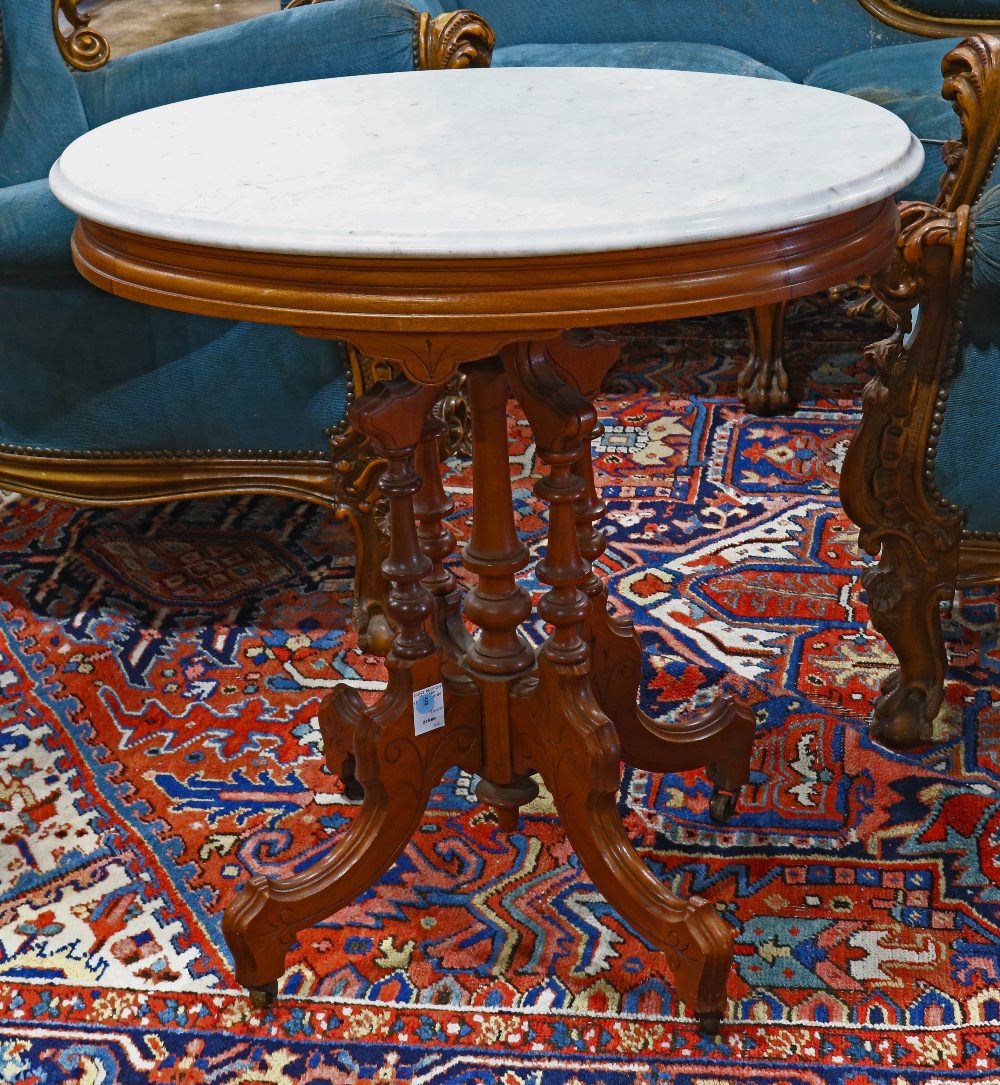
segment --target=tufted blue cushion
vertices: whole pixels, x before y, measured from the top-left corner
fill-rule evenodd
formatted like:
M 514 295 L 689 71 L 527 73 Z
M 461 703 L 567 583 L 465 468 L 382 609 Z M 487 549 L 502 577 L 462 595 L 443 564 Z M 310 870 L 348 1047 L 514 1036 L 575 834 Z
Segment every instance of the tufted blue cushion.
M 686 42 L 635 42 L 623 43 L 546 45 L 542 44 L 528 44 L 495 49 L 493 67 L 547 66 L 593 66 L 631 68 L 654 68 L 750 76 L 787 81 L 787 76 L 737 51 L 717 46 Z
M 316 78 L 413 70 L 414 37 L 418 13 L 402 0 L 341 0 L 279 12 L 174 41 L 112 61 L 94 73 L 78 73 L 76 79 L 90 127 L 154 106 L 219 92 Z
M 4 43 L 3 65 L 0 71 L 0 187 L 46 177 L 52 163 L 66 145 L 87 129 L 86 121 L 73 80 L 59 52 L 53 35 L 51 0 L 0 0 Z
M 941 60 L 959 39 L 936 39 L 859 53 L 828 62 L 809 74 L 805 82 L 810 85 L 856 96 L 883 106 L 901 117 L 925 145 L 925 166 L 918 179 L 898 196 L 902 199 L 921 199 L 933 202 L 937 195 L 939 179 L 943 171 L 940 149 L 943 142 L 960 134 L 959 123 L 950 103 L 941 97 Z
M 22 277 L 0 283 L 0 442 L 17 445 L 80 451 L 155 450 L 325 450 L 324 429 L 343 417 L 346 401 L 342 346 L 336 343 L 296 336 L 290 329 L 183 315 L 126 301 L 96 289 L 72 273 L 39 281 Z
M 935 462 L 935 482 L 942 495 L 967 512 L 967 529 L 977 531 L 1000 532 L 1000 503 L 997 499 L 997 484 L 1000 479 L 1000 429 L 997 425 L 996 403 L 1000 390 L 1000 186 L 990 188 L 979 202 L 974 213 L 972 289 L 968 299 L 956 371 L 950 385 Z
M 799 81 L 821 62 L 858 51 L 921 39 L 885 26 L 856 0 L 631 0 L 478 0 L 470 5 L 452 0 L 424 0 L 421 5 L 434 13 L 469 6 L 482 15 L 496 32 L 498 48 L 528 43 L 677 42 L 684 41 L 717 45 L 737 50 Z

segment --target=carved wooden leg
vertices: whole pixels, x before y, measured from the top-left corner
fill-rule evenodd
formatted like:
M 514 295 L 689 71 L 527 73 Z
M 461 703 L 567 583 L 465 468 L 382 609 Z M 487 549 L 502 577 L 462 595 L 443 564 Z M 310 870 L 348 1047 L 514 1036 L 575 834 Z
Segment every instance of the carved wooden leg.
M 640 709 L 637 702 L 642 670 L 642 643 L 630 619 L 609 615 L 607 587 L 592 565 L 606 549 L 606 540 L 598 525 L 607 509 L 595 487 L 589 440 L 583 453 L 573 466 L 574 475 L 580 479 L 581 489 L 575 504 L 577 534 L 582 555 L 591 567 L 581 586 L 592 603 L 584 634 L 592 647 L 592 684 L 598 704 L 616 725 L 624 762 L 649 771 L 674 772 L 703 767 L 715 787 L 710 803 L 711 818 L 720 824 L 728 821 L 735 813 L 739 791 L 747 783 L 755 731 L 754 715 L 746 705 L 723 695 L 711 707 L 682 721 L 656 721 Z M 599 435 L 599 425 L 592 436 Z
M 536 575 L 551 587 L 539 604 L 539 613 L 553 629 L 539 656 L 538 683 L 513 690 L 514 748 L 522 765 L 535 764 L 550 787 L 569 839 L 597 887 L 639 933 L 664 952 L 673 971 L 679 996 L 697 1014 L 703 1030 L 716 1033 L 720 1026 L 733 950 L 732 935 L 716 910 L 702 899 L 681 900 L 669 892 L 650 872 L 629 842 L 617 810 L 621 752 L 615 728 L 593 698 L 588 646 L 582 635 L 591 602 L 581 589 L 589 570 L 578 546 L 574 509 L 585 484 L 572 470 L 597 422 L 592 408 L 579 391 L 565 382 L 547 354 L 522 345 L 505 350 L 509 382 L 529 419 L 548 473 L 535 490 L 550 506 L 548 545 Z
M 767 416 L 794 409 L 794 402 L 790 395 L 790 384 L 783 357 L 784 320 L 786 304 L 782 302 L 747 310 L 747 316 L 750 344 L 750 357 L 738 376 L 738 396 L 750 412 Z
M 422 552 L 431 560 L 431 569 L 423 582 L 434 598 L 435 607 L 433 620 L 436 638 L 444 650 L 454 659 L 462 658 L 468 646 L 469 636 L 463 619 L 461 593 L 456 579 L 443 563 L 455 550 L 455 536 L 443 521 L 454 509 L 454 503 L 445 492 L 441 479 L 440 448 L 446 433 L 446 423 L 435 415 L 430 415 L 424 425 L 416 455 L 416 467 L 421 479 L 421 486 L 414 499 L 414 507 L 417 519 L 417 532 Z
M 880 561 L 862 574 L 873 626 L 885 636 L 899 660 L 899 669 L 885 682 L 876 706 L 870 734 L 890 746 L 909 747 L 931 738 L 931 724 L 941 704 L 946 661 L 938 603 L 954 596 L 965 517 L 959 508 L 942 502 L 932 486 L 936 439 L 944 417 L 938 390 L 954 357 L 965 301 L 969 216 L 966 207 L 954 213 L 917 201 L 899 204 L 901 231 L 893 263 L 872 278 L 873 291 L 892 313 L 897 327 L 891 336 L 868 347 L 864 360 L 875 375 L 864 390 L 862 422 L 848 449 L 841 474 L 840 491 L 845 512 L 860 529 L 859 546 Z
M 532 611 L 529 592 L 518 584 L 515 576 L 529 561 L 528 551 L 517 535 L 513 511 L 507 441 L 507 383 L 501 363 L 495 358 L 466 367 L 473 436 L 473 534 L 461 557 L 466 568 L 477 577 L 477 583 L 466 599 L 465 614 L 481 629 L 478 638 L 470 644 L 465 664 L 479 686 L 483 704 L 484 762 L 476 795 L 495 810 L 502 827 L 510 831 L 516 828 L 519 808 L 539 793 L 530 768 L 517 773 L 513 766 L 509 701 L 510 683 L 535 665 L 535 653 L 517 629 Z
M 412 694 L 441 680 L 441 657 L 425 627 L 435 605 L 422 581 L 432 564 L 419 548 L 412 499 L 420 483 L 412 462 L 422 424 L 439 390 L 397 379 L 376 386 L 352 407 L 352 422 L 384 449 L 389 463 L 380 485 L 390 505 L 391 543 L 382 571 L 392 586 L 387 606 L 399 628 L 388 660 L 390 683 L 375 707 L 367 710 L 355 692 L 343 686 L 326 702 L 321 718 L 328 756 L 341 760 L 353 751 L 365 795 L 363 807 L 335 849 L 309 871 L 280 881 L 256 877 L 225 912 L 222 929 L 235 959 L 237 979 L 251 989 L 256 1002 L 264 1003 L 276 993 L 276 983 L 284 969 L 285 954 L 299 931 L 332 914 L 366 889 L 392 864 L 415 832 L 432 788 L 447 768 L 458 762 L 478 766 L 479 714 L 446 721 L 443 728 L 415 735 Z
M 625 762 L 651 771 L 672 772 L 704 766 L 715 787 L 710 804 L 711 817 L 720 824 L 734 816 L 739 791 L 748 781 L 755 726 L 753 713 L 744 705 L 724 696 L 707 710 L 682 722 L 657 722 L 639 709 L 637 701 L 642 669 L 642 645 L 630 619 L 610 617 L 606 585 L 594 566 L 606 549 L 606 539 L 599 526 L 607 510 L 595 484 L 590 444 L 603 430 L 595 415 L 592 430 L 581 435 L 582 452 L 571 468 L 581 484 L 573 509 L 580 551 L 590 567 L 580 587 L 593 602 L 583 630 L 591 649 L 592 667 L 591 682 L 598 704 L 616 725 Z M 591 400 L 620 351 L 617 344 L 606 342 L 593 343 L 566 336 L 559 340 L 529 346 L 530 354 L 544 354 L 566 380 Z
M 940 602 L 954 596 L 958 555 L 957 538 L 953 552 L 940 554 L 940 563 L 930 563 L 908 539 L 896 537 L 884 539 L 879 564 L 863 573 L 862 581 L 867 593 L 872 625 L 885 637 L 898 659 L 899 667 L 883 683 L 881 696 L 876 701 L 870 732 L 872 737 L 893 747 L 908 748 L 931 739 L 931 725 L 941 705 L 947 660 L 941 625 Z

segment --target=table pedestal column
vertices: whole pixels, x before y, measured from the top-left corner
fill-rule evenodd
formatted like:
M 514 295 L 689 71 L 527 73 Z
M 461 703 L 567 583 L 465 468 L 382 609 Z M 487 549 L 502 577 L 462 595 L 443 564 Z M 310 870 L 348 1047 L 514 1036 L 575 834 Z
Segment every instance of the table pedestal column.
M 713 816 L 728 815 L 747 773 L 754 722 L 746 708 L 724 699 L 686 725 L 653 721 L 636 706 L 642 652 L 632 626 L 608 617 L 606 589 L 591 565 L 606 545 L 596 523 L 604 511 L 594 485 L 588 447 L 599 426 L 585 391 L 611 356 L 578 349 L 566 341 L 547 349 L 521 343 L 495 359 L 467 366 L 473 426 L 474 524 L 462 561 L 478 580 L 465 602 L 465 614 L 480 628 L 476 639 L 469 638 L 458 610 L 458 586 L 443 564 L 453 547 L 436 450 L 438 427 L 427 416 L 441 388 L 415 385 L 401 377 L 376 386 L 352 407 L 352 423 L 381 446 L 389 464 L 381 485 L 390 505 L 391 545 L 382 570 L 392 585 L 387 610 L 396 625 L 387 689 L 371 709 L 352 690 L 341 686 L 323 704 L 320 717 L 328 766 L 363 794 L 363 806 L 337 847 L 309 872 L 279 881 L 255 878 L 227 911 L 222 928 L 236 960 L 237 976 L 261 1005 L 274 996 L 286 953 L 297 932 L 337 911 L 374 883 L 398 856 L 418 826 L 433 787 L 452 764 L 481 777 L 476 795 L 495 809 L 504 828 L 516 828 L 519 808 L 537 795 L 534 773 L 542 775 L 587 874 L 628 923 L 666 955 L 680 997 L 708 1033 L 719 1030 L 733 953 L 732 933 L 713 905 L 699 898 L 679 899 L 658 881 L 629 842 L 617 810 L 621 758 L 664 772 L 706 765 L 726 809 L 713 799 Z M 518 630 L 531 613 L 530 595 L 516 580 L 530 557 L 515 527 L 507 443 L 507 403 L 511 392 L 524 409 L 548 472 L 535 491 L 549 506 L 548 544 L 537 575 L 549 587 L 538 608 L 552 632 L 537 653 Z M 443 685 L 444 715 L 439 728 L 417 735 L 413 696 L 439 684 Z

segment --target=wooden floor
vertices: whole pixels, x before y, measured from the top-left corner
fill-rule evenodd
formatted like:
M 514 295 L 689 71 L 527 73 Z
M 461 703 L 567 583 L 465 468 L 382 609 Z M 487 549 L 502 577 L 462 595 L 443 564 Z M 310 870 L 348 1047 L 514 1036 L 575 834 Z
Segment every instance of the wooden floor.
M 278 10 L 280 0 L 163 0 L 157 3 L 146 0 L 93 0 L 87 4 L 81 4 L 81 9 L 93 12 L 92 26 L 103 34 L 111 44 L 112 56 L 121 56 L 149 46 Z

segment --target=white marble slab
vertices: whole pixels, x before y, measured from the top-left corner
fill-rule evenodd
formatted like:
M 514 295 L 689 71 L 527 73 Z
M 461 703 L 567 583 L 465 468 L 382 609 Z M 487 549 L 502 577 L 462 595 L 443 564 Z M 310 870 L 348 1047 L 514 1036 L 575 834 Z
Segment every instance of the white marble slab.
M 251 250 L 320 254 L 520 255 L 630 249 L 736 236 L 812 221 L 874 203 L 909 183 L 922 167 L 923 149 L 900 119 L 865 101 L 799 85 L 740 77 L 652 70 L 581 68 L 515 68 L 375 75 L 280 85 L 181 102 L 114 121 L 74 141 L 52 168 L 50 182 L 56 197 L 79 215 L 107 225 L 168 239 Z

